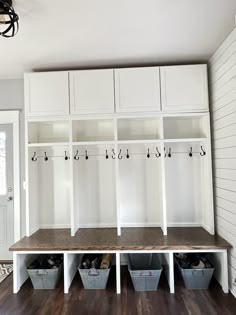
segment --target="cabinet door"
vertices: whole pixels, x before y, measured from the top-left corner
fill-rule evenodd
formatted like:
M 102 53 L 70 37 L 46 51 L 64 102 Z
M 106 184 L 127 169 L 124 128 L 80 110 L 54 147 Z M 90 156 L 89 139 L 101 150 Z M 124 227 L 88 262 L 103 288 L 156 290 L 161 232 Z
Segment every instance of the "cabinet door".
M 86 114 L 109 113 L 114 113 L 114 88 L 113 69 L 106 69 L 104 70 L 90 70 L 74 71 L 70 72 L 70 85 L 71 107 L 71 114 Z
M 25 104 L 26 116 L 32 117 L 33 116 L 59 116 L 69 114 L 69 97 L 68 76 L 68 72 L 47 72 L 43 73 L 33 73 L 25 75 Z
M 116 107 L 116 112 L 139 112 L 160 111 L 160 94 L 159 71 L 159 67 L 146 67 L 144 68 L 129 68 L 119 69 L 115 70 L 115 85 Z
M 185 66 L 177 66 L 161 67 L 161 88 L 162 106 L 162 110 L 167 111 L 188 111 L 186 112 L 195 111 L 199 111 L 208 110 L 208 96 L 207 73 L 207 65 L 187 65 Z

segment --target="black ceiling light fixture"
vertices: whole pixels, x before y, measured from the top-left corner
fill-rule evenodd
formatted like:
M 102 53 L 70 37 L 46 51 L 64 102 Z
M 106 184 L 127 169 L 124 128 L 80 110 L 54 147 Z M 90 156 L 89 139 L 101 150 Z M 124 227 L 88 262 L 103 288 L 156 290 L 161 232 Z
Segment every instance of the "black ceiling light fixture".
M 12 5 L 12 0 L 0 0 L 0 35 L 7 38 L 15 36 L 18 31 L 19 27 L 19 16 L 16 14 L 14 9 Z

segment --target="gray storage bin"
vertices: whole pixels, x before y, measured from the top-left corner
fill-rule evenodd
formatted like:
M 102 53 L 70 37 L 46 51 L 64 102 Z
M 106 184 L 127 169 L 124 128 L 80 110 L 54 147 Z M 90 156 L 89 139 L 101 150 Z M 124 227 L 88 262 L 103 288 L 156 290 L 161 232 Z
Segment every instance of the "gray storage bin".
M 81 269 L 79 266 L 78 268 L 82 281 L 83 285 L 85 289 L 104 289 L 106 288 L 109 275 L 110 271 L 110 267 L 109 269 L 93 269 L 95 268 L 87 269 Z
M 180 272 L 183 278 L 184 282 L 186 288 L 191 289 L 208 289 L 211 280 L 215 269 L 214 268 L 194 269 L 183 269 L 179 264 L 177 260 L 176 261 L 177 265 Z
M 33 285 L 34 289 L 55 289 L 61 277 L 62 271 L 62 263 L 59 268 L 51 269 L 27 269 L 29 275 Z
M 158 286 L 162 270 L 163 269 L 158 258 L 158 254 L 128 254 L 128 267 L 132 280 L 135 291 L 156 291 Z

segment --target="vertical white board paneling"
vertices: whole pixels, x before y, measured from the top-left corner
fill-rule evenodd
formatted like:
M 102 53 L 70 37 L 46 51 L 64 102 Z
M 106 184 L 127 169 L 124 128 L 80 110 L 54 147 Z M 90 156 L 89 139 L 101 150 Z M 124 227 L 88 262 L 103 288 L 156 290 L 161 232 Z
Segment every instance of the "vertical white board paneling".
M 227 38 L 211 58 L 209 63 L 210 77 L 210 92 L 211 104 L 210 108 L 212 113 L 212 137 L 214 168 L 215 201 L 216 213 L 216 225 L 217 233 L 231 243 L 233 246 L 229 256 L 229 285 L 232 292 L 236 295 L 236 288 L 233 284 L 233 281 L 236 276 L 236 144 L 236 110 L 235 106 L 236 92 L 236 28 Z

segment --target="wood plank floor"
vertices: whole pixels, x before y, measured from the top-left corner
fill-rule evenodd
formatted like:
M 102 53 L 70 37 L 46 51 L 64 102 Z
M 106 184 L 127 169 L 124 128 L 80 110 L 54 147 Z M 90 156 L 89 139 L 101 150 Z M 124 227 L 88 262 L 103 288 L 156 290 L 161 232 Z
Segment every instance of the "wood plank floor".
M 159 228 L 122 228 L 122 236 L 117 236 L 117 230 L 113 228 L 93 229 L 81 229 L 76 233 L 75 237 L 71 237 L 69 229 L 41 230 L 38 231 L 29 237 L 25 237 L 10 248 L 13 251 L 22 251 L 59 250 L 167 250 L 171 250 L 212 249 L 228 249 L 232 247 L 231 245 L 219 236 L 210 234 L 202 228 L 197 227 L 185 228 L 168 228 L 168 236 L 164 236 L 162 230 Z
M 230 294 L 224 294 L 217 282 L 213 279 L 209 290 L 188 290 L 183 287 L 182 281 L 177 275 L 176 288 L 176 293 L 171 295 L 164 275 L 162 275 L 158 291 L 154 292 L 134 292 L 132 284 L 127 268 L 122 269 L 122 295 L 116 295 L 115 280 L 115 270 L 113 269 L 109 278 L 107 290 L 84 290 L 78 273 L 73 281 L 72 286 L 68 295 L 64 295 L 63 290 L 63 282 L 61 281 L 58 288 L 54 290 L 33 290 L 32 286 L 29 279 L 23 286 L 19 293 L 15 296 L 12 292 L 12 276 L 9 276 L 4 282 L 0 284 L 0 315 L 88 315 L 92 314 L 107 315 L 159 315 L 218 315 L 236 315 L 236 299 Z

